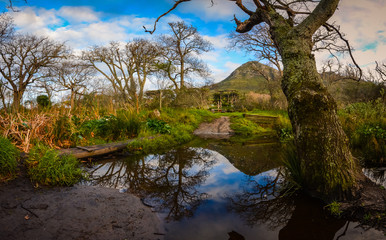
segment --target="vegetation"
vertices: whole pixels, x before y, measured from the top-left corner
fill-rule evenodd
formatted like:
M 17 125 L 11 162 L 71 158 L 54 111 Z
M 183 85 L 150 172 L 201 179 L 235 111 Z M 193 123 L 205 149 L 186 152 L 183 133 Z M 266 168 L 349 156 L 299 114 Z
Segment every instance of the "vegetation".
M 324 207 L 327 208 L 329 210 L 330 214 L 336 217 L 340 217 L 342 213 L 343 213 L 341 209 L 340 210 L 341 204 L 338 202 L 334 201 Z
M 193 139 L 193 132 L 201 122 L 213 120 L 216 116 L 212 113 L 206 110 L 201 110 L 193 109 L 187 110 L 165 109 L 161 113 L 161 119 L 149 119 L 146 123 L 146 127 L 142 129 L 137 139 L 128 145 L 128 149 L 137 153 L 153 153 L 163 151 L 175 146 L 189 142 Z
M 6 138 L 0 136 L 0 180 L 7 179 L 9 179 L 15 176 L 17 172 L 18 161 L 17 161 L 20 155 L 18 149 Z
M 366 165 L 381 166 L 386 163 L 386 108 L 382 99 L 377 99 L 376 101 L 364 103 L 364 102 L 352 104 L 341 110 L 339 114 L 344 129 L 348 137 L 349 137 L 352 148 L 359 150 L 359 156 Z
M 83 172 L 80 168 L 80 164 L 76 158 L 70 155 L 59 155 L 57 151 L 46 146 L 42 145 L 37 145 L 30 151 L 28 159 L 26 162 L 28 169 L 28 173 L 32 181 L 40 184 L 47 185 L 53 185 L 70 186 L 78 182 L 82 176 Z

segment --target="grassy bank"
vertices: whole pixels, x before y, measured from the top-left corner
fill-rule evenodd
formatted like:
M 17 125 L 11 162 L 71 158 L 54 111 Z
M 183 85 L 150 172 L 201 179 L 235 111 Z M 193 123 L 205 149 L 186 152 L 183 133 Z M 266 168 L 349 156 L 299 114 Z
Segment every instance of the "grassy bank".
M 137 153 L 152 153 L 165 151 L 175 146 L 189 142 L 193 139 L 193 131 L 203 122 L 209 122 L 220 116 L 212 113 L 206 110 L 191 109 L 187 110 L 169 109 L 165 109 L 161 111 L 159 118 L 154 117 L 147 120 L 143 125 L 138 135 L 138 139 L 130 143 L 128 146 L 129 151 Z

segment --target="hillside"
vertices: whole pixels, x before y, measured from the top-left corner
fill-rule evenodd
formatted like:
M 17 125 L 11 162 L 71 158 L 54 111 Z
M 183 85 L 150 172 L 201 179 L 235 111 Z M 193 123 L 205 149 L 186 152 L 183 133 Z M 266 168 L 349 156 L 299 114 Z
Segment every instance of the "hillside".
M 255 61 L 251 61 L 242 65 L 233 71 L 227 78 L 211 87 L 211 90 L 215 91 L 230 90 L 236 90 L 242 93 L 252 92 L 264 94 L 269 93 L 268 88 L 268 83 L 260 73 L 262 71 L 267 75 L 272 76 L 270 77 L 278 76 L 278 71 L 270 67 Z M 335 80 L 340 78 L 334 74 L 325 74 L 326 77 L 323 80 L 329 91 L 340 105 L 344 105 L 355 102 L 372 100 L 377 98 L 379 95 L 380 87 L 371 82 L 367 82 L 363 81 L 359 82 L 347 79 L 343 80 Z M 270 85 L 274 92 L 281 92 L 280 83 L 278 82 L 274 82 Z
M 272 76 L 278 74 L 276 70 L 272 68 L 260 63 L 256 61 L 251 61 L 242 65 L 233 71 L 227 78 L 211 87 L 211 90 L 221 91 L 222 90 L 236 90 L 240 92 L 246 92 L 253 91 L 261 93 L 268 93 L 267 82 L 264 78 L 259 71 L 263 71 L 266 74 Z

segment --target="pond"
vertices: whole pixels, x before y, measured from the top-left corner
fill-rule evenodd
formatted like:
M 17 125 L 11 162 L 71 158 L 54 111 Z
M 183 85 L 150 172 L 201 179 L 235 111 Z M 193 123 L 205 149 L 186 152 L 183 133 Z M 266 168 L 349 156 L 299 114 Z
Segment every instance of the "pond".
M 281 147 L 276 143 L 246 144 L 248 145 L 234 144 L 224 140 L 220 142 L 212 141 L 199 141 L 192 144 L 175 149 L 163 154 L 153 154 L 145 156 L 128 156 L 100 161 L 87 168 L 91 179 L 83 184 L 115 188 L 121 192 L 128 191 L 140 196 L 145 205 L 151 206 L 163 221 L 165 230 L 164 239 L 176 240 L 203 239 L 343 239 L 384 239 L 383 233 L 374 229 L 364 230 L 355 223 L 328 217 L 323 209 L 323 205 L 316 200 L 303 196 L 293 196 L 278 197 L 280 185 L 283 184 L 283 169 L 280 165 Z

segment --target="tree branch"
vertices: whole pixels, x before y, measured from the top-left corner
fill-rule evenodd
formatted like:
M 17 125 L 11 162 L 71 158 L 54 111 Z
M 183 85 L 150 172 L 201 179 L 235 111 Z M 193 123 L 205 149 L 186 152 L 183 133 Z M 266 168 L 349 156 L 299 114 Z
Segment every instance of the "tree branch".
M 192 0 L 180 0 L 176 1 L 172 8 L 171 8 L 166 12 L 159 16 L 156 20 L 154 24 L 153 30 L 147 30 L 145 26 L 142 27 L 146 30 L 144 31 L 147 32 L 151 34 L 153 34 L 156 30 L 156 26 L 158 21 L 163 17 L 172 11 L 176 8 L 177 8 L 178 5 L 184 2 L 187 2 Z M 212 3 L 213 5 L 213 0 L 211 1 Z
M 359 73 L 359 79 L 358 77 L 357 81 L 360 81 L 363 75 L 362 70 L 355 60 L 355 59 L 352 53 L 351 47 L 348 40 L 344 38 L 344 37 L 341 32 L 340 32 L 338 28 L 337 28 L 331 24 L 325 23 L 324 26 L 326 26 L 327 30 L 328 28 L 332 28 L 338 35 L 342 41 L 344 41 L 348 48 L 348 51 L 351 59 L 357 69 L 358 69 Z

